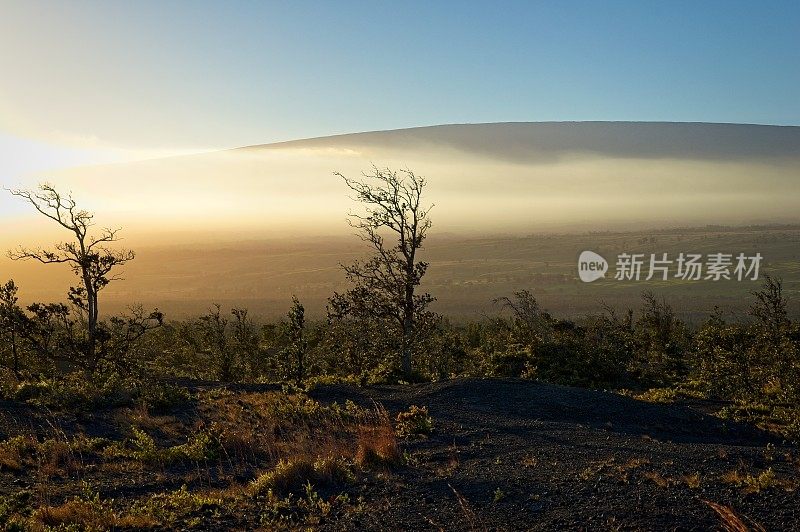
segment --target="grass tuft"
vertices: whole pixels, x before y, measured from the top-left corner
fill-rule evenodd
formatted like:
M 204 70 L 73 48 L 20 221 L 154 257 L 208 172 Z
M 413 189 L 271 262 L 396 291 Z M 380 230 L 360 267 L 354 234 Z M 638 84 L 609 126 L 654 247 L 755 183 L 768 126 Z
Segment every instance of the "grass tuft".
M 272 471 L 263 474 L 251 483 L 250 490 L 253 495 L 266 495 L 271 493 L 282 496 L 286 496 L 303 493 L 308 485 L 319 487 L 345 484 L 353 481 L 353 476 L 347 464 L 342 460 L 330 458 L 315 461 L 307 458 L 299 458 L 292 460 L 281 460 Z

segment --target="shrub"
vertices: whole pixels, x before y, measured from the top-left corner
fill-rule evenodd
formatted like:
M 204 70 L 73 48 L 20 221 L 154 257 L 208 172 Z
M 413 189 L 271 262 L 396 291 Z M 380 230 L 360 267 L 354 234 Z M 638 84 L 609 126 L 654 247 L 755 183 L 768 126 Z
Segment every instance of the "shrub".
M 17 401 L 24 402 L 42 397 L 49 389 L 49 385 L 46 381 L 36 382 L 26 382 L 19 383 L 13 393 L 13 399 Z
M 139 399 L 142 404 L 146 406 L 151 413 L 164 413 L 188 404 L 191 399 L 191 395 L 188 390 L 184 387 L 167 384 L 161 384 L 157 385 L 147 385 L 142 388 Z
M 0 443 L 0 470 L 18 471 L 21 469 L 23 459 L 37 448 L 37 442 L 32 437 L 24 436 L 16 436 L 4 442 Z
M 220 444 L 216 437 L 208 432 L 201 431 L 192 435 L 186 443 L 171 447 L 163 448 L 158 448 L 153 438 L 142 430 L 133 427 L 134 438 L 130 442 L 133 447 L 132 451 L 113 449 L 110 454 L 121 454 L 146 463 L 167 465 L 182 460 L 198 462 L 215 460 L 219 456 Z
M 506 495 L 504 491 L 500 488 L 499 487 L 494 491 L 493 496 L 493 502 L 497 503 L 505 499 Z
M 19 381 L 12 371 L 5 368 L 0 368 L 0 399 L 9 399 L 13 397 L 19 384 Z
M 338 485 L 348 484 L 354 481 L 354 476 L 347 463 L 342 460 L 329 457 L 317 460 L 313 466 L 318 476 L 322 479 L 325 484 Z
M 153 438 L 145 432 L 135 427 L 132 428 L 134 438 L 131 442 L 134 447 L 134 451 L 131 453 L 131 457 L 144 462 L 156 462 L 160 461 L 161 455 Z
M 271 529 L 277 528 L 282 529 L 294 529 L 296 525 L 302 523 L 309 525 L 311 530 L 316 525 L 322 524 L 324 519 L 350 502 L 349 496 L 344 492 L 328 498 L 323 498 L 316 492 L 311 484 L 307 483 L 304 487 L 304 494 L 297 497 L 291 494 L 283 498 L 276 496 L 270 491 L 267 498 L 263 500 L 263 510 L 260 518 L 261 524 Z
M 21 531 L 27 528 L 24 523 L 24 518 L 28 516 L 32 510 L 31 503 L 34 495 L 32 491 L 28 490 L 20 490 L 0 498 L 0 529 L 8 531 Z
M 640 394 L 633 395 L 638 400 L 653 403 L 672 403 L 678 400 L 679 396 L 678 391 L 673 388 L 652 388 Z
M 121 378 L 118 374 L 108 374 L 102 382 L 87 380 L 85 374 L 81 372 L 73 372 L 60 377 L 33 382 L 24 381 L 17 386 L 13 398 L 18 401 L 57 410 L 88 411 L 132 405 L 135 394 L 134 384 Z
M 273 470 L 258 477 L 251 485 L 251 491 L 256 495 L 262 495 L 271 491 L 283 495 L 287 495 L 291 493 L 300 493 L 306 483 L 316 479 L 316 474 L 313 461 L 304 458 L 286 461 L 282 460 L 277 464 Z
M 533 373 L 533 358 L 529 348 L 524 348 L 518 345 L 510 345 L 506 351 L 492 353 L 489 360 L 489 375 L 496 377 L 504 377 L 519 378 Z
M 132 514 L 144 519 L 154 520 L 163 526 L 173 528 L 180 528 L 176 525 L 185 519 L 190 519 L 187 525 L 200 526 L 200 519 L 198 515 L 204 512 L 213 511 L 223 506 L 224 502 L 222 498 L 204 494 L 189 493 L 187 486 L 183 485 L 180 489 L 172 492 L 158 493 L 136 503 L 131 510 Z
M 399 413 L 396 419 L 396 429 L 399 436 L 404 437 L 414 435 L 429 435 L 433 429 L 433 420 L 429 415 L 428 408 L 412 405 L 408 411 Z

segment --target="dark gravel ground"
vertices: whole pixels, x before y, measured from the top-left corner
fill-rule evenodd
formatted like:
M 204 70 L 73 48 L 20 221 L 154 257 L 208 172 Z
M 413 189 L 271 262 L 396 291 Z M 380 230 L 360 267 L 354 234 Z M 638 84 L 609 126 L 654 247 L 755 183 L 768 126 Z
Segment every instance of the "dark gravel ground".
M 345 488 L 352 501 L 364 498 L 358 511 L 339 512 L 323 520 L 321 530 L 722 530 L 722 521 L 706 501 L 730 507 L 751 529 L 800 530 L 800 451 L 751 426 L 727 422 L 703 413 L 711 404 L 673 405 L 650 404 L 614 394 L 519 380 L 460 380 L 429 384 L 359 388 L 342 385 L 321 386 L 309 394 L 321 402 L 352 400 L 366 406 L 381 402 L 393 416 L 413 405 L 427 406 L 435 424 L 432 435 L 402 441 L 408 464 L 391 471 L 359 474 L 357 483 Z M 19 403 L 0 401 L 0 439 L 21 432 L 49 433 L 52 423 L 69 433 L 77 429 L 91 435 L 122 437 L 110 414 L 81 416 L 52 415 Z M 144 472 L 100 480 L 102 496 L 118 500 L 181 487 L 180 472 Z M 196 530 L 252 530 L 259 527 L 254 515 L 240 514 L 203 521 Z M 754 478 L 771 469 L 774 476 L 757 490 L 731 483 L 731 473 Z M 26 487 L 35 481 L 0 473 L 0 496 Z M 254 386 L 241 391 L 258 393 L 277 390 L 276 386 Z M 219 383 L 194 383 L 194 390 L 219 388 Z
M 367 510 L 351 521 L 328 523 L 330 529 L 460 530 L 469 529 L 521 530 L 525 529 L 646 530 L 712 530 L 721 528 L 721 520 L 705 501 L 726 505 L 751 527 L 758 523 L 767 530 L 799 530 L 800 511 L 798 451 L 749 426 L 722 421 L 685 406 L 648 404 L 615 394 L 516 380 L 460 380 L 426 385 L 373 387 L 359 390 L 347 387 L 324 387 L 311 394 L 321 401 L 350 399 L 383 403 L 393 414 L 414 404 L 428 407 L 436 428 L 428 439 L 409 441 L 403 447 L 410 456 L 410 465 L 373 483 L 360 486 L 358 490 L 370 503 Z M 755 492 L 723 480 L 724 475 L 736 470 L 756 476 L 770 467 L 776 475 L 773 485 Z

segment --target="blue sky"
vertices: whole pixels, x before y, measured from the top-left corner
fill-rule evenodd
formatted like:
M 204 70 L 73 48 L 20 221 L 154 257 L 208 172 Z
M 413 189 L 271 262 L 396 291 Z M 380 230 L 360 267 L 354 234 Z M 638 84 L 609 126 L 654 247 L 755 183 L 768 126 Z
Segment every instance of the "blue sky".
M 85 150 L 87 160 L 96 160 L 100 151 L 120 158 L 227 147 L 347 132 L 466 122 L 578 120 L 697 121 L 800 125 L 800 2 L 711 1 L 543 2 L 354 2 L 24 1 L 4 1 L 0 29 L 0 155 L 15 155 L 11 136 L 40 144 L 46 154 L 51 147 Z M 61 164 L 53 154 L 39 159 L 17 155 L 14 169 Z

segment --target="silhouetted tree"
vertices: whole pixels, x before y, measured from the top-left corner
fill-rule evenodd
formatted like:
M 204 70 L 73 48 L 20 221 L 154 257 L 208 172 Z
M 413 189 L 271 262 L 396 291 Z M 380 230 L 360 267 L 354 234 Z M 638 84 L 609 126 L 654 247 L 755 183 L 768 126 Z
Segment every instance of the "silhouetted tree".
M 287 315 L 286 332 L 289 343 L 285 351 L 287 357 L 291 362 L 296 383 L 300 385 L 305 377 L 305 366 L 308 344 L 305 338 L 305 309 L 295 295 L 292 299 L 292 306 Z
M 356 229 L 359 237 L 370 245 L 373 251 L 373 257 L 343 267 L 347 277 L 355 286 L 347 294 L 335 294 L 331 300 L 331 307 L 345 311 L 360 307 L 369 309 L 369 314 L 378 319 L 386 319 L 395 323 L 400 331 L 401 370 L 405 377 L 411 377 L 416 325 L 434 298 L 429 294 L 417 294 L 416 290 L 427 270 L 429 264 L 417 259 L 432 223 L 428 217 L 431 206 L 422 205 L 422 195 L 427 181 L 409 170 L 395 171 L 373 167 L 372 174 L 363 174 L 364 180 L 354 180 L 337 173 L 355 194 L 354 200 L 365 205 L 365 214 L 350 214 L 349 224 Z
M 787 300 L 783 295 L 782 280 L 765 274 L 761 290 L 751 292 L 756 299 L 749 309 L 749 314 L 755 318 L 765 340 L 775 344 L 779 343 L 781 338 L 784 337 L 791 325 L 787 309 Z
M 0 285 L 0 337 L 8 347 L 11 359 L 10 364 L 10 368 L 18 379 L 21 375 L 20 370 L 20 340 L 24 337 L 27 321 L 27 317 L 17 303 L 19 298 L 17 296 L 18 288 L 12 279 L 4 285 Z
M 324 337 L 325 351 L 335 356 L 327 356 L 327 367 L 342 374 L 358 375 L 364 383 L 371 377 L 386 377 L 392 370 L 388 367 L 380 367 L 388 363 L 384 356 L 397 348 L 396 335 L 386 333 L 398 325 L 395 319 L 374 314 L 370 301 L 370 291 L 362 287 L 355 287 L 344 294 L 335 294 L 329 301 L 327 308 L 327 320 Z
M 214 304 L 207 314 L 200 317 L 197 326 L 200 334 L 199 347 L 202 352 L 211 356 L 216 365 L 217 378 L 226 382 L 232 380 L 235 352 L 228 347 L 228 337 L 227 333 L 228 319 L 221 316 L 221 308 L 219 304 Z
M 755 330 L 756 347 L 762 365 L 772 365 L 772 371 L 771 379 L 780 383 L 784 389 L 790 386 L 796 386 L 797 378 L 800 373 L 800 351 L 797 341 L 793 338 L 792 329 L 792 323 L 788 315 L 788 302 L 783 293 L 782 279 L 765 275 L 761 289 L 752 293 L 756 300 L 749 309 L 749 314 L 756 319 Z
M 76 350 L 74 332 L 76 325 L 70 314 L 70 309 L 64 303 L 52 303 L 48 304 L 34 303 L 27 308 L 31 315 L 29 328 L 27 336 L 32 348 L 38 357 L 43 360 L 70 362 L 75 362 L 73 354 Z
M 231 324 L 231 347 L 243 370 L 252 375 L 258 374 L 260 362 L 260 339 L 258 330 L 251 320 L 248 316 L 249 312 L 246 308 L 232 308 L 231 313 L 234 319 Z
M 513 298 L 505 297 L 498 298 L 493 300 L 494 305 L 500 305 L 502 309 L 510 311 L 512 315 L 511 329 L 515 342 L 534 348 L 536 344 L 548 340 L 552 330 L 551 317 L 541 309 L 533 294 L 528 290 L 514 291 Z
M 117 241 L 120 229 L 105 228 L 94 234 L 89 234 L 93 224 L 93 214 L 78 207 L 71 195 L 64 196 L 51 185 L 42 183 L 37 191 L 11 190 L 11 194 L 27 201 L 40 213 L 71 233 L 72 240 L 56 244 L 53 249 L 31 249 L 20 246 L 17 250 L 10 251 L 8 255 L 12 260 L 35 260 L 45 264 L 67 264 L 80 281 L 78 285 L 71 287 L 68 294 L 69 300 L 82 314 L 86 323 L 86 338 L 81 341 L 75 340 L 75 347 L 82 356 L 81 365 L 93 374 L 101 360 L 111 355 L 111 330 L 100 325 L 99 294 L 110 282 L 121 279 L 112 272 L 135 257 L 134 251 L 125 250 L 111 250 L 106 246 Z M 163 316 L 157 311 L 149 315 L 131 317 L 131 329 L 125 331 L 125 335 L 134 334 L 143 327 L 147 329 L 161 325 Z
M 684 323 L 677 318 L 672 308 L 665 299 L 658 299 L 650 290 L 642 293 L 643 305 L 640 318 L 637 323 L 638 340 L 640 344 L 640 369 L 644 375 L 669 382 L 680 376 L 684 375 L 687 369 L 684 355 L 687 341 L 687 331 Z

